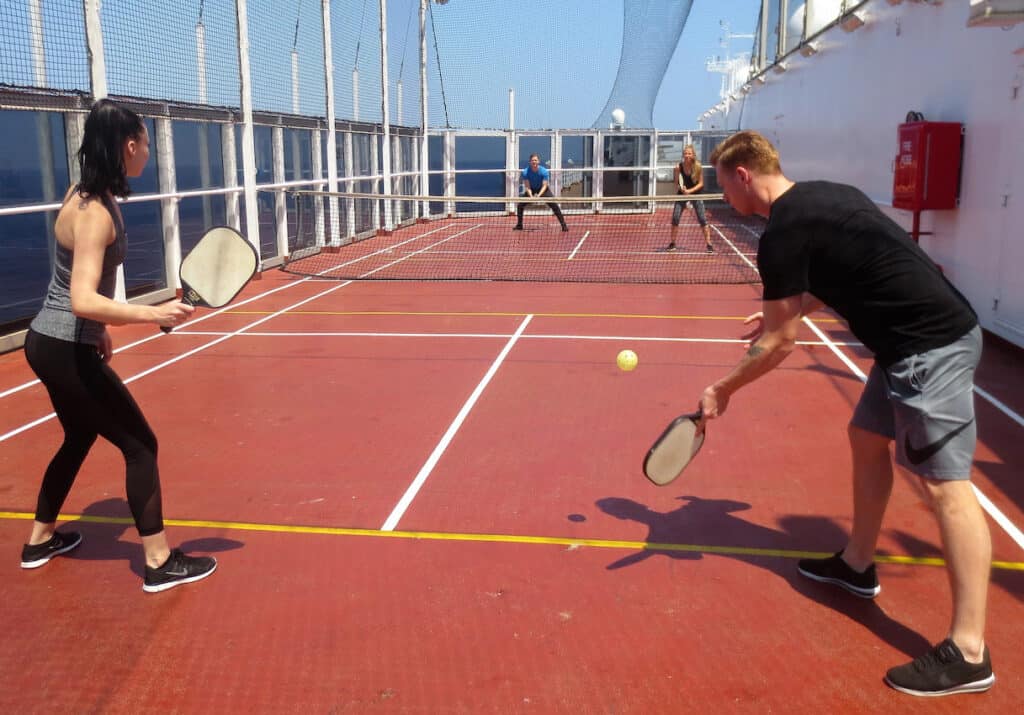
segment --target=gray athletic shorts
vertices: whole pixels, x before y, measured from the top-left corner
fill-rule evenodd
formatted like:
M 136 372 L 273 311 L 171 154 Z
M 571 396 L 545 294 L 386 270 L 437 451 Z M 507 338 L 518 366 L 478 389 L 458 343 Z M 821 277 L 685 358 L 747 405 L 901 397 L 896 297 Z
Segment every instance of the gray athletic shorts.
M 976 327 L 952 344 L 909 357 L 882 369 L 877 363 L 872 368 L 862 395 L 855 409 L 851 425 L 895 440 L 896 462 L 918 476 L 935 479 L 952 480 L 969 479 L 976 441 L 973 386 L 974 373 L 981 356 L 982 337 L 980 328 Z

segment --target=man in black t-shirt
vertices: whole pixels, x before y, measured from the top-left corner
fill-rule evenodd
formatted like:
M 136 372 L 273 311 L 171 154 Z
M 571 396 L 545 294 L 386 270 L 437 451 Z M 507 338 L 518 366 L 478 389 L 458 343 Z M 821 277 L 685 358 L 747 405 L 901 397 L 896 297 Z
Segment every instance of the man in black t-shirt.
M 856 188 L 824 181 L 792 182 L 782 174 L 776 149 L 759 133 L 744 131 L 727 138 L 709 157 L 726 200 L 742 215 L 761 214 L 769 220 L 759 243 L 757 260 L 764 288 L 762 310 L 746 320 L 757 323 L 748 352 L 730 373 L 705 389 L 701 403 L 705 420 L 722 415 L 734 391 L 772 370 L 794 349 L 802 317 L 827 305 L 849 323 L 850 330 L 874 353 L 875 362 L 848 429 L 853 458 L 854 511 L 852 531 L 844 549 L 828 559 L 801 559 L 797 570 L 806 577 L 841 587 L 859 597 L 874 598 L 880 591 L 873 560 L 882 521 L 894 481 L 889 446 L 895 441 L 895 462 L 919 477 L 938 521 L 953 592 L 953 616 L 946 639 L 911 663 L 888 670 L 885 681 L 897 690 L 919 696 L 985 691 L 995 682 L 983 634 L 992 545 L 985 517 L 969 480 L 976 436 L 973 403 L 973 377 L 981 352 L 981 333 L 974 310 L 909 236 Z

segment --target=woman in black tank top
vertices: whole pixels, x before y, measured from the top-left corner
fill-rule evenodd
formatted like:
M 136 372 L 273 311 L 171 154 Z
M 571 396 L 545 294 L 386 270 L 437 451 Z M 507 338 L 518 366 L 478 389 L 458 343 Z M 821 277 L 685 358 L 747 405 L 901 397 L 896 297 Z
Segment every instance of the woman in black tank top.
M 106 99 L 96 102 L 86 121 L 79 157 L 81 183 L 69 191 L 54 225 L 57 244 L 53 274 L 44 304 L 25 337 L 26 360 L 46 388 L 64 431 L 64 440 L 46 469 L 39 494 L 31 534 L 21 553 L 22 568 L 38 568 L 57 555 L 73 550 L 83 541 L 79 533 L 55 530 L 57 517 L 84 460 L 99 435 L 122 451 L 125 459 L 127 500 L 145 552 L 144 590 L 152 593 L 207 576 L 217 567 L 214 558 L 185 556 L 179 549 L 170 550 L 164 530 L 157 458 L 157 440 L 126 386 L 108 365 L 113 350 L 106 324 L 151 323 L 162 326 L 178 325 L 194 308 L 175 300 L 158 306 L 132 305 L 112 300 L 117 268 L 123 259 L 125 238 L 122 219 L 114 197 L 129 194 L 127 178 L 140 176 L 150 153 L 146 126 L 136 114 Z
M 688 197 L 701 193 L 704 187 L 701 164 L 696 158 L 695 148 L 691 145 L 684 147 L 683 158 L 674 169 L 674 183 L 678 193 Z M 674 251 L 677 247 L 676 241 L 681 217 L 684 210 L 692 201 L 688 199 L 676 202 L 673 209 L 671 236 L 670 242 L 665 250 Z M 692 202 L 700 226 L 703 232 L 706 251 L 710 253 L 714 251 L 710 236 L 710 229 L 707 223 L 704 202 L 695 198 Z

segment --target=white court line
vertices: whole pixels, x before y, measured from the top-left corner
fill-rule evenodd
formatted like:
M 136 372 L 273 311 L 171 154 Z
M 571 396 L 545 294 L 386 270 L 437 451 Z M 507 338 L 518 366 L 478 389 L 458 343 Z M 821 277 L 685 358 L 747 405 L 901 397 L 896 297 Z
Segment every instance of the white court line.
M 459 412 L 398 503 L 381 528 L 381 531 L 393 531 L 444 452 L 484 390 L 533 317 L 531 314 L 526 316 L 516 331 L 506 344 Z
M 756 266 L 747 256 L 747 255 L 730 240 L 725 235 L 716 225 L 709 224 L 721 238 L 721 240 L 725 242 L 736 255 L 740 256 L 743 261 L 752 269 L 757 273 L 758 272 Z
M 232 332 L 224 334 L 211 341 L 122 380 L 127 385 L 158 370 L 173 364 L 216 345 L 232 337 L 240 335 L 249 328 L 257 326 L 312 301 L 350 285 L 353 281 L 347 280 L 282 309 L 254 321 Z M 439 241 L 425 248 L 362 274 L 363 278 L 392 266 L 411 256 L 462 235 L 484 224 L 476 225 Z M 45 416 L 0 435 L 0 443 L 56 417 L 53 411 Z M 230 308 L 241 306 L 274 293 L 306 282 L 313 279 L 306 278 L 293 283 L 287 284 L 236 304 Z M 210 314 L 184 324 L 185 326 L 201 322 L 217 314 L 227 311 L 230 307 L 225 307 Z M 168 336 L 158 332 L 131 345 L 138 345 L 150 340 Z M 404 243 L 429 235 L 432 231 L 412 238 Z M 18 390 L 39 382 L 19 386 Z
M 567 260 L 572 260 L 590 233 L 588 229 L 583 235 L 583 236 L 568 257 Z

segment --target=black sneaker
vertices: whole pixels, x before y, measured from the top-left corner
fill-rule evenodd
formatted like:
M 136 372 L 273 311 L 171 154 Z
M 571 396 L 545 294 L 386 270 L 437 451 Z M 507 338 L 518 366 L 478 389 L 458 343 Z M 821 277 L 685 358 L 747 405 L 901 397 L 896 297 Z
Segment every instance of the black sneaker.
M 713 253 L 715 252 L 713 247 L 711 244 L 707 244 L 706 247 L 706 252 L 709 253 Z
M 76 548 L 82 542 L 82 535 L 76 532 L 54 532 L 53 536 L 46 542 L 36 545 L 24 544 L 21 556 L 21 567 L 27 569 L 37 568 L 44 565 L 55 556 L 68 552 Z
M 522 224 L 515 224 L 512 230 L 517 231 L 521 231 L 524 229 L 523 228 Z
M 842 550 L 828 558 L 822 559 L 801 559 L 798 563 L 798 570 L 803 576 L 819 582 L 837 585 L 862 598 L 873 598 L 878 595 L 881 589 L 878 581 L 874 563 L 862 573 L 854 570 L 841 558 Z
M 967 663 L 959 649 L 951 639 L 946 639 L 927 653 L 904 665 L 890 669 L 885 676 L 885 682 L 896 690 L 912 695 L 932 697 L 960 693 L 983 692 L 991 688 L 995 681 L 987 645 L 984 651 L 982 664 Z
M 676 251 L 676 243 L 672 242 L 662 249 L 661 250 L 665 252 L 672 252 Z
M 566 224 L 562 224 L 561 229 L 562 232 L 568 232 L 569 230 L 568 226 Z
M 217 562 L 213 557 L 196 557 L 186 556 L 180 549 L 174 548 L 171 552 L 166 562 L 161 566 L 157 568 L 146 566 L 143 590 L 150 593 L 163 591 L 184 584 L 200 580 L 210 575 L 216 570 Z

